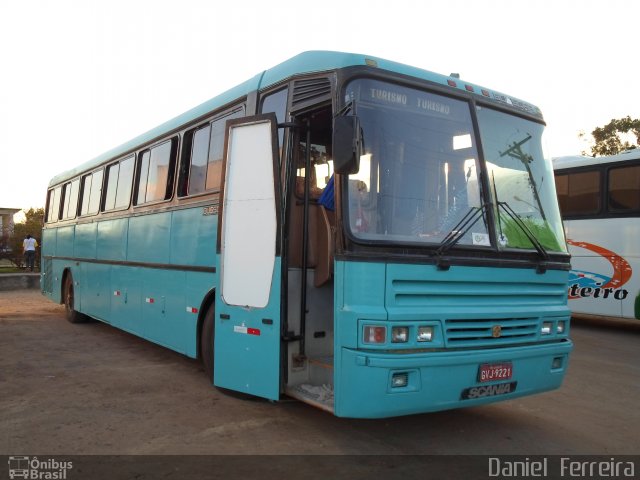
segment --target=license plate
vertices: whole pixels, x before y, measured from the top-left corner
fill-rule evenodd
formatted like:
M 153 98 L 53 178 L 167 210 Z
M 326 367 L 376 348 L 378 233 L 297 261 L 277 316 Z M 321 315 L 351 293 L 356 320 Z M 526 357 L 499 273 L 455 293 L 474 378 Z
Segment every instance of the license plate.
M 480 364 L 478 372 L 478 382 L 489 382 L 499 380 L 507 380 L 512 378 L 512 362 L 502 362 L 504 363 L 488 364 Z

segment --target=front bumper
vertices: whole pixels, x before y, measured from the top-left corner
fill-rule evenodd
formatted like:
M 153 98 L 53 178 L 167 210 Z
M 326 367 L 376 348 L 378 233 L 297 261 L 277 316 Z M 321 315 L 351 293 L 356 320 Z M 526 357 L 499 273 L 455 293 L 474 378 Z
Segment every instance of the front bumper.
M 573 347 L 572 342 L 567 339 L 560 342 L 493 349 L 427 352 L 415 354 L 407 353 L 400 354 L 364 351 L 345 348 L 341 350 L 335 377 L 335 414 L 339 416 L 361 418 L 377 418 L 413 414 L 480 405 L 556 389 L 561 385 L 567 369 L 569 355 Z M 479 364 L 507 362 L 513 362 L 512 379 L 481 383 L 477 380 Z M 407 385 L 402 387 L 392 387 L 392 375 L 407 373 Z M 511 387 L 476 388 L 467 400 L 462 398 L 462 392 L 471 388 L 507 384 Z

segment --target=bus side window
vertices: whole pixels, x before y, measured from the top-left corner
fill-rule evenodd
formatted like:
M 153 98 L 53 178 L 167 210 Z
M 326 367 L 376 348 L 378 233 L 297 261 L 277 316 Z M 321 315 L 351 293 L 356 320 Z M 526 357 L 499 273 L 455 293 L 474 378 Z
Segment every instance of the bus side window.
M 219 190 L 221 181 L 224 140 L 226 121 L 233 118 L 236 118 L 240 115 L 231 115 L 212 122 L 211 127 L 211 133 L 209 147 L 209 153 L 207 163 L 206 185 L 205 186 L 206 190 Z
M 601 209 L 600 171 L 575 172 L 556 175 L 556 185 L 561 212 L 563 216 L 584 216 L 598 214 Z
M 80 205 L 80 216 L 88 214 L 89 206 L 89 202 L 92 184 L 93 174 L 88 174 L 83 176 L 81 182 Z
M 559 206 L 562 213 L 565 214 L 567 207 L 568 199 L 569 195 L 568 176 L 567 174 L 562 174 L 556 173 L 555 178 L 556 191 L 559 203 Z
M 177 138 L 173 138 L 142 152 L 140 157 L 136 204 L 139 205 L 145 203 L 164 200 L 171 198 L 173 187 L 173 172 L 175 165 Z
M 71 219 L 76 217 L 77 213 L 78 198 L 80 181 L 81 180 L 77 179 L 64 185 L 63 195 L 63 199 L 62 219 Z
M 188 194 L 192 195 L 204 192 L 206 183 L 208 154 L 210 140 L 211 126 L 207 125 L 193 132 L 191 159 L 188 186 Z
M 51 213 L 52 211 L 53 201 L 55 194 L 55 190 L 49 190 L 47 194 L 46 209 L 46 215 L 45 222 L 48 223 L 52 222 L 52 217 Z
M 217 192 L 220 187 L 222 171 L 222 163 L 225 129 L 227 120 L 243 117 L 245 109 L 240 109 L 221 117 L 211 122 L 197 127 L 185 133 L 182 151 L 182 157 L 178 183 L 178 196 L 183 197 L 189 195 L 195 195 L 207 192 Z
M 275 113 L 278 123 L 284 123 L 285 121 L 288 93 L 288 88 L 286 88 L 275 92 L 270 93 L 263 98 L 261 106 L 261 113 Z M 284 128 L 278 128 L 279 149 L 280 155 L 280 159 L 282 159 L 282 154 L 284 135 Z
M 102 169 L 86 175 L 82 178 L 81 200 L 80 215 L 93 215 L 98 213 L 99 209 L 102 186 L 103 173 Z
M 61 187 L 58 187 L 49 191 L 48 202 L 48 206 L 46 222 L 49 223 L 57 222 L 59 218 L 60 204 L 61 191 Z
M 103 211 L 125 208 L 129 206 L 131 194 L 134 168 L 134 162 L 135 156 L 132 155 L 121 161 L 107 167 L 107 183 Z
M 612 212 L 636 212 L 640 210 L 640 164 L 633 166 L 626 166 L 617 168 L 613 168 L 609 171 L 608 186 L 608 209 Z

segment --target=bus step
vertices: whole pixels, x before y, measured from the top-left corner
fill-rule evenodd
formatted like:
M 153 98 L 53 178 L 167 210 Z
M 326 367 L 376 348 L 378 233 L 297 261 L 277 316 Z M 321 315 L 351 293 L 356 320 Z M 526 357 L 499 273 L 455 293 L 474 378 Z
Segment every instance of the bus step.
M 290 386 L 286 388 L 285 393 L 291 397 L 325 411 L 332 413 L 334 412 L 334 402 L 333 389 L 332 385 L 326 384 L 322 385 L 300 384 L 298 385 Z

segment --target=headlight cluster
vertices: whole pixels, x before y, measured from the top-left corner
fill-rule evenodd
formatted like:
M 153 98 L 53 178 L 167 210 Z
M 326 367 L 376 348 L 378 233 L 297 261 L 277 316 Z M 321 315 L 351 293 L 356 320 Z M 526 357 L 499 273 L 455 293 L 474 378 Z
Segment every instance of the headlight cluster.
M 410 343 L 414 340 L 419 343 L 431 342 L 434 338 L 434 326 L 426 325 L 416 327 L 402 326 L 395 326 L 391 327 L 390 342 L 394 344 Z M 387 341 L 387 327 L 378 325 L 365 325 L 363 333 L 363 342 L 369 344 L 385 344 Z
M 558 320 L 556 321 L 543 321 L 541 329 L 541 335 L 544 336 L 555 334 L 561 335 L 567 332 L 567 328 L 568 322 L 567 320 Z

